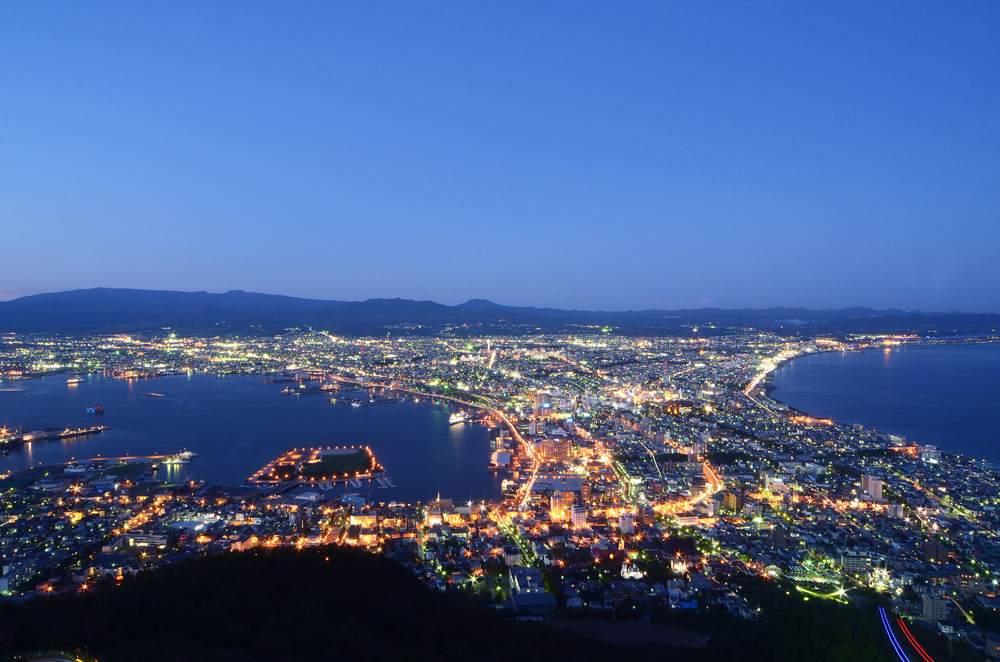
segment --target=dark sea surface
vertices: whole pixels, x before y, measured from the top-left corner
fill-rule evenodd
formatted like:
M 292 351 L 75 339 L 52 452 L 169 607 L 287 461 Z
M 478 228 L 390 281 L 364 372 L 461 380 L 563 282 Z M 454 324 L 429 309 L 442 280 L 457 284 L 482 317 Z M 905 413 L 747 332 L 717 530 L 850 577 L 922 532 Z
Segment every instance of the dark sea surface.
M 1000 463 L 1000 343 L 900 347 L 854 353 L 829 352 L 801 357 L 782 364 L 774 373 L 772 397 L 803 412 L 849 424 L 858 423 L 869 429 L 901 435 L 916 443 L 936 445 L 943 451 Z
M 330 402 L 326 394 L 292 396 L 279 393 L 285 385 L 262 383 L 259 377 L 194 374 L 135 381 L 103 381 L 99 375 L 86 375 L 83 384 L 67 385 L 67 376 L 0 383 L 0 424 L 13 428 L 30 424 L 31 429 L 104 424 L 114 429 L 89 437 L 57 441 L 30 442 L 0 458 L 0 473 L 33 466 L 100 457 L 142 456 L 171 454 L 185 448 L 200 454 L 191 464 L 171 467 L 171 479 L 188 475 L 214 484 L 239 485 L 258 469 L 292 448 L 356 445 L 368 445 L 398 487 L 394 489 L 369 488 L 372 499 L 412 502 L 432 500 L 437 494 L 460 501 L 498 497 L 500 481 L 487 468 L 490 454 L 489 429 L 481 424 L 448 425 L 452 406 L 411 401 L 358 408 Z M 87 405 L 103 405 L 104 415 L 86 414 Z M 335 397 L 369 396 L 341 389 Z M 369 494 L 367 481 L 362 490 L 350 490 Z

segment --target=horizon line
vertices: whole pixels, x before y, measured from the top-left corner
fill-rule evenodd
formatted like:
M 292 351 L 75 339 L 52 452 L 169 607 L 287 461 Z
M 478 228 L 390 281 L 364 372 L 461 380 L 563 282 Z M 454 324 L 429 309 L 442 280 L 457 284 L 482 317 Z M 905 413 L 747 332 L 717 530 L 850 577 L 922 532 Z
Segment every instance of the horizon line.
M 480 302 L 503 308 L 521 308 L 543 310 L 557 310 L 569 312 L 602 313 L 629 313 L 653 311 L 660 312 L 703 311 L 709 310 L 726 311 L 760 311 L 782 309 L 816 312 L 832 311 L 839 312 L 856 308 L 881 313 L 916 315 L 949 315 L 954 314 L 985 315 L 998 314 L 998 311 L 967 312 L 952 308 L 941 310 L 907 309 L 895 307 L 878 308 L 862 305 L 853 305 L 842 307 L 811 307 L 800 305 L 743 306 L 729 307 L 710 305 L 698 307 L 609 309 L 605 308 L 565 308 L 551 305 L 539 306 L 535 305 L 499 303 L 483 297 L 474 297 L 455 304 L 444 303 L 431 299 L 412 299 L 401 297 L 372 297 L 365 299 L 329 299 L 236 289 L 216 292 L 207 290 L 187 290 L 98 286 L 55 291 L 39 292 L 0 300 L 0 305 L 28 298 L 44 296 L 96 290 L 102 290 L 183 294 L 205 294 L 215 296 L 223 296 L 229 294 L 244 294 L 334 303 L 362 303 L 374 301 L 406 301 L 418 303 L 430 303 L 450 308 L 459 308 L 475 302 Z

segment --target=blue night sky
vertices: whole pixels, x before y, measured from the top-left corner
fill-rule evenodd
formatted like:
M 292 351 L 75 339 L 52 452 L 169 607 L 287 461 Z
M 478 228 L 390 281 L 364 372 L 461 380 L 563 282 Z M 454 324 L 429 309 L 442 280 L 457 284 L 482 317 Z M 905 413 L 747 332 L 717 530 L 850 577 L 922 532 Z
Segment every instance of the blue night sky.
M 339 300 L 398 297 L 456 303 L 478 296 L 506 304 L 595 309 L 772 306 L 901 308 L 1000 312 L 1000 4 L 993 2 L 299 2 L 6 2 L 0 13 L 0 298 L 95 286 L 221 291 L 233 289 Z

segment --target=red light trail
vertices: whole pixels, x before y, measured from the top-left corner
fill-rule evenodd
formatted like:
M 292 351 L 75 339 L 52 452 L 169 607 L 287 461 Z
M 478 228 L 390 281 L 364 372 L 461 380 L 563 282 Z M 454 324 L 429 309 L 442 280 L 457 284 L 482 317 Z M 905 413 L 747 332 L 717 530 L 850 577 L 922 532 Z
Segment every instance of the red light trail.
M 902 619 L 897 619 L 897 622 L 902 631 L 909 642 L 923 659 L 926 662 L 935 662 L 924 650 L 919 644 L 910 632 Z

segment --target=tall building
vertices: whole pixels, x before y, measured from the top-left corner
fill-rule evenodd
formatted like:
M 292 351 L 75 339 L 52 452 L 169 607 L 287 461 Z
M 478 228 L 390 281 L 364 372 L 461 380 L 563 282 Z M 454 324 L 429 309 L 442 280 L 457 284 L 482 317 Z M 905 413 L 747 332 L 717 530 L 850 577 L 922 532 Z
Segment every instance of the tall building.
M 635 514 L 631 512 L 624 512 L 619 515 L 619 527 L 621 530 L 622 534 L 629 535 L 634 533 Z
M 575 505 L 571 507 L 571 523 L 574 528 L 581 529 L 587 528 L 587 508 Z
M 568 519 L 574 502 L 574 493 L 570 491 L 556 492 L 551 495 L 550 500 L 550 517 L 554 520 L 558 521 Z
M 742 508 L 744 504 L 743 495 L 732 491 L 728 491 L 724 493 L 723 507 L 727 512 L 739 512 Z
M 780 522 L 775 524 L 771 530 L 771 546 L 778 550 L 786 550 L 788 542 L 787 532 L 784 526 Z
M 948 600 L 942 597 L 928 595 L 924 594 L 922 598 L 923 614 L 923 619 L 931 623 L 936 623 L 939 621 L 946 620 L 948 615 Z
M 880 502 L 883 500 L 882 492 L 883 490 L 883 482 L 880 478 L 870 475 L 864 475 L 861 480 L 860 488 L 862 493 L 866 493 L 873 501 Z
M 535 416 L 546 415 L 551 412 L 552 404 L 551 405 L 552 399 L 551 394 L 545 393 L 536 393 L 534 403 L 534 408 L 533 412 Z
M 949 558 L 949 549 L 938 541 L 934 540 L 927 540 L 923 546 L 923 561 L 929 563 L 947 563 Z
M 867 571 L 872 566 L 872 560 L 869 554 L 850 550 L 841 554 L 841 566 L 844 572 L 858 573 Z
M 542 442 L 541 447 L 542 454 L 545 459 L 566 460 L 571 458 L 573 447 L 572 441 L 568 439 L 550 439 Z

